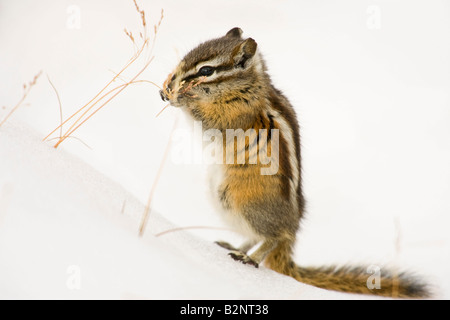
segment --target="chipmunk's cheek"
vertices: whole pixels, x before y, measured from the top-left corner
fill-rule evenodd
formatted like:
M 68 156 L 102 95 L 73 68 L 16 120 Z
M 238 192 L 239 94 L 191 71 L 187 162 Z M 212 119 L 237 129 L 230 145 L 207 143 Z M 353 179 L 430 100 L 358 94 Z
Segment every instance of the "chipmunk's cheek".
M 186 103 L 186 99 L 185 95 L 184 95 L 180 93 L 181 94 L 177 94 L 175 98 L 176 103 L 181 104 Z
M 184 107 L 188 105 L 188 101 L 184 95 L 180 93 L 181 94 L 175 94 L 170 101 L 170 104 L 175 107 Z

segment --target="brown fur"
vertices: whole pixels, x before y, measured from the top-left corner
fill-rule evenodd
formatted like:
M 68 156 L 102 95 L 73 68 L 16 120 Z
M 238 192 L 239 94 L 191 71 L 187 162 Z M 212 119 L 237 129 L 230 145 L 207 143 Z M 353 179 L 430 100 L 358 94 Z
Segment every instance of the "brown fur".
M 382 270 L 381 290 L 369 290 L 366 283 L 369 276 L 363 267 L 333 267 L 305 268 L 296 266 L 292 259 L 292 250 L 304 210 L 304 201 L 301 183 L 301 160 L 299 127 L 295 111 L 285 96 L 273 86 L 262 58 L 253 39 L 242 39 L 242 30 L 234 28 L 223 37 L 204 42 L 187 54 L 177 68 L 169 76 L 161 93 L 162 98 L 169 101 L 173 106 L 182 107 L 195 119 L 201 121 L 204 129 L 216 129 L 223 133 L 224 164 L 222 165 L 223 177 L 215 193 L 228 217 L 242 225 L 248 226 L 250 240 L 238 249 L 220 241 L 221 246 L 231 250 L 230 254 L 234 259 L 257 266 L 264 261 L 269 268 L 308 284 L 327 289 L 348 292 L 400 297 L 426 297 L 428 293 L 426 286 L 419 280 L 404 273 L 398 275 Z M 261 169 L 266 167 L 259 158 L 252 164 L 250 155 L 258 151 L 264 151 L 279 163 L 278 171 L 272 175 L 261 175 Z M 239 145 L 235 140 L 225 136 L 226 129 L 254 130 L 255 135 L 245 138 L 245 143 Z M 279 129 L 279 144 L 272 144 L 272 129 Z M 259 241 L 263 244 L 248 257 L 247 251 Z M 212 74 L 203 75 L 202 69 L 205 65 L 214 70 Z M 245 163 L 238 163 L 238 155 L 245 153 Z M 259 134 L 267 130 L 267 139 L 260 139 Z M 232 163 L 226 163 L 226 154 L 231 154 Z
M 350 293 L 369 294 L 391 297 L 402 298 L 424 298 L 430 295 L 429 288 L 417 278 L 412 275 L 405 272 L 400 272 L 396 274 L 391 271 L 381 269 L 380 289 L 369 289 L 367 285 L 368 276 L 366 268 L 361 266 L 345 266 L 339 267 L 335 266 L 319 267 L 302 267 L 296 266 L 291 258 L 292 252 L 291 243 L 287 242 L 278 244 L 277 248 L 270 252 L 265 261 L 266 265 L 270 268 L 278 272 L 292 277 L 301 282 L 321 288 Z

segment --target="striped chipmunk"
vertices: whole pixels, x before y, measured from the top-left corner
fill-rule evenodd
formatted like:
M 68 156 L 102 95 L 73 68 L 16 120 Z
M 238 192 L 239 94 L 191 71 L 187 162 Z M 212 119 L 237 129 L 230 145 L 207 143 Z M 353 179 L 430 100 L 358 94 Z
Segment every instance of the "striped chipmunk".
M 293 248 L 305 205 L 301 181 L 301 160 L 299 126 L 294 108 L 283 94 L 273 86 L 264 61 L 253 38 L 242 38 L 242 30 L 234 27 L 222 37 L 204 42 L 188 53 L 168 77 L 160 92 L 161 98 L 176 107 L 182 107 L 194 120 L 201 121 L 203 131 L 211 131 L 220 147 L 215 150 L 219 164 L 214 165 L 218 168 L 212 178 L 212 193 L 219 204 L 225 218 L 249 240 L 237 249 L 225 242 L 217 242 L 221 247 L 226 248 L 233 259 L 257 267 L 264 261 L 267 267 L 282 274 L 290 276 L 303 283 L 336 291 L 406 298 L 424 298 L 430 295 L 428 287 L 422 280 L 409 273 L 380 269 L 380 286 L 374 286 L 365 266 L 346 266 L 300 267 L 292 260 Z

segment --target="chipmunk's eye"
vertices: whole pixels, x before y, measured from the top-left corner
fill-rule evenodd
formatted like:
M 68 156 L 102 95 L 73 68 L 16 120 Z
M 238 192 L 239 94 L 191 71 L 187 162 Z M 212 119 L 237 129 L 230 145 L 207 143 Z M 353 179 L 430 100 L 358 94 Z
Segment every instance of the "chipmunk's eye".
M 200 68 L 199 73 L 200 75 L 205 76 L 211 76 L 214 72 L 215 71 L 214 67 L 208 66 L 202 66 L 204 67 Z

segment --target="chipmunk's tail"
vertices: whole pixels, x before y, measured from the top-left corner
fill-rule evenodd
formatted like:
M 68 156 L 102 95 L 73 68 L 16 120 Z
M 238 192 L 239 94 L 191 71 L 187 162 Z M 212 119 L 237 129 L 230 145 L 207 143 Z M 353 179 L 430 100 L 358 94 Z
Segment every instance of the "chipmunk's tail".
M 338 267 L 334 266 L 320 267 L 302 267 L 295 265 L 291 257 L 292 251 L 292 244 L 287 242 L 280 242 L 276 248 L 268 254 L 266 261 L 266 265 L 273 270 L 286 275 L 290 276 L 303 283 L 326 289 L 343 292 L 384 296 L 388 297 L 407 298 L 426 298 L 431 296 L 428 286 L 417 278 L 404 272 L 398 273 L 382 269 L 378 270 L 374 270 L 374 274 L 368 273 L 367 268 L 359 266 L 350 266 Z

